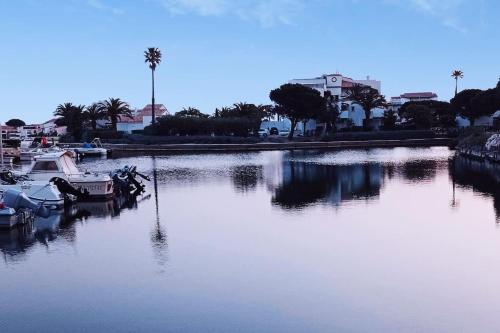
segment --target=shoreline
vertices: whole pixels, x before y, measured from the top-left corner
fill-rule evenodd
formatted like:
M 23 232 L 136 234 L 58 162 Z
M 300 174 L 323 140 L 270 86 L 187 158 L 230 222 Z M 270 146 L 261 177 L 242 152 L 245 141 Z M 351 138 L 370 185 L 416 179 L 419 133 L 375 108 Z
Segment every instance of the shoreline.
M 159 144 L 155 145 L 139 144 L 103 144 L 104 148 L 111 149 L 114 156 L 140 153 L 147 154 L 170 153 L 191 153 L 220 152 L 270 151 L 271 150 L 291 150 L 324 149 L 356 149 L 394 147 L 421 147 L 446 146 L 454 148 L 457 140 L 449 138 L 429 138 L 427 139 L 384 140 L 354 141 L 311 142 L 264 143 L 232 144 Z

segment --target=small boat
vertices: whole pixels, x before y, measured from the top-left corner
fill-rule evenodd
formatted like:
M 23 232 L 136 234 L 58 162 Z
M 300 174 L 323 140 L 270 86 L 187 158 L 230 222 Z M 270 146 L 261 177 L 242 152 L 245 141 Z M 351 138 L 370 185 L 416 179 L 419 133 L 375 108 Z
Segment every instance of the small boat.
M 74 151 L 77 155 L 79 157 L 104 157 L 106 156 L 110 153 L 107 149 L 103 148 L 102 144 L 99 138 L 95 138 L 91 143 L 85 143 L 80 147 L 74 149 Z
M 37 203 L 43 204 L 46 207 L 52 210 L 59 210 L 64 208 L 65 202 L 65 197 L 58 189 L 56 185 L 47 182 L 41 181 L 24 181 L 14 184 L 4 184 L 0 183 L 0 194 L 12 189 L 20 191 L 26 194 L 29 199 Z
M 44 154 L 36 157 L 29 169 L 25 174 L 31 181 L 42 181 L 49 182 L 55 178 L 63 179 L 76 189 L 87 192 L 88 199 L 94 200 L 111 198 L 114 196 L 113 179 L 107 174 L 103 174 L 80 171 L 72 158 L 72 153 L 68 151 L 58 151 Z
M 16 210 L 10 207 L 8 207 L 2 202 L 0 202 L 0 227 L 5 228 L 11 228 L 17 224 L 19 220 L 19 216 L 16 211 Z
M 3 193 L 0 203 L 0 227 L 6 228 L 11 228 L 19 224 L 25 224 L 34 220 L 34 216 L 47 217 L 51 214 L 49 210 L 41 204 L 31 201 L 23 192 L 11 189 Z

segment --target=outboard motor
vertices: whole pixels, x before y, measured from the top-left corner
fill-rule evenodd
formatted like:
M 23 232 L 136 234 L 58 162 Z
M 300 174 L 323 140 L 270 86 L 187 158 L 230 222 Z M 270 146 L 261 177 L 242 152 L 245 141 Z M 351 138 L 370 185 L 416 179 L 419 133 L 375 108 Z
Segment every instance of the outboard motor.
M 53 177 L 53 178 L 49 180 L 55 185 L 61 193 L 66 194 L 70 194 L 76 196 L 79 200 L 88 198 L 89 196 L 89 191 L 86 189 L 76 188 L 72 186 L 69 182 L 64 179 L 57 177 Z
M 51 213 L 49 209 L 41 204 L 43 203 L 38 204 L 34 202 L 26 196 L 26 194 L 20 191 L 13 189 L 9 189 L 3 193 L 3 198 L 4 204 L 8 207 L 10 207 L 16 210 L 21 209 L 28 209 L 32 210 L 35 215 L 40 217 L 45 218 L 49 217 Z

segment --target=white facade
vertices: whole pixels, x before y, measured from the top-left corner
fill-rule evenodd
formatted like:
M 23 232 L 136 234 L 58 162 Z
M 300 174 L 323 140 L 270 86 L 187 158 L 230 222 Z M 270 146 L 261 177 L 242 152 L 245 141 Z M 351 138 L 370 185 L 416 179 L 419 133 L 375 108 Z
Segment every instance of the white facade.
M 58 118 L 54 118 L 46 122 L 41 125 L 41 129 L 42 133 L 47 134 L 47 135 L 55 132 L 58 136 L 67 134 L 67 127 L 65 126 L 57 126 L 56 123 L 56 119 Z
M 365 113 L 362 107 L 349 101 L 343 101 L 346 95 L 346 90 L 350 88 L 355 84 L 359 84 L 372 87 L 381 93 L 381 81 L 371 79 L 368 77 L 364 80 L 355 80 L 337 73 L 338 74 L 326 74 L 316 78 L 308 79 L 295 79 L 290 81 L 291 84 L 300 84 L 318 90 L 323 96 L 328 90 L 337 102 L 340 110 L 344 110 L 340 114 L 338 127 L 342 128 L 352 126 L 359 127 L 363 126 L 363 122 L 365 118 Z M 374 109 L 372 112 L 372 126 L 377 129 L 380 127 L 384 109 Z M 316 123 L 313 119 L 307 122 L 306 131 L 314 131 L 316 127 Z
M 359 84 L 369 86 L 375 89 L 381 94 L 381 81 L 373 80 L 369 77 L 365 80 L 355 80 L 337 73 L 338 74 L 326 74 L 316 78 L 308 79 L 293 79 L 288 83 L 295 84 L 300 84 L 318 90 L 323 96 L 326 91 L 329 91 L 334 98 L 339 101 L 344 97 L 345 93 L 345 89 L 352 87 L 355 84 Z

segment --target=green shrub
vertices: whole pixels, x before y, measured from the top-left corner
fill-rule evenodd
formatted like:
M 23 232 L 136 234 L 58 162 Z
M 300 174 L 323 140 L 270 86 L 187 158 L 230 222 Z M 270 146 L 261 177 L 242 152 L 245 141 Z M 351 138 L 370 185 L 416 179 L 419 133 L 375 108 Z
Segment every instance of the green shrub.
M 166 116 L 158 119 L 156 124 L 146 127 L 143 134 L 150 135 L 175 136 L 196 135 L 217 135 L 236 136 L 247 137 L 251 133 L 257 131 L 260 125 L 260 120 L 245 118 L 212 118 L 184 117 Z

